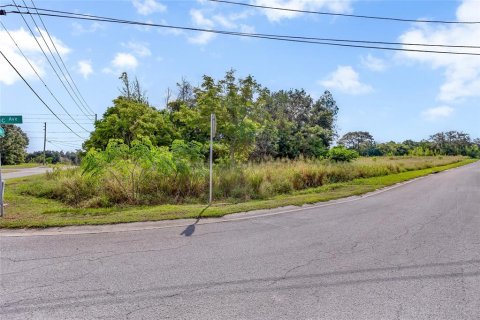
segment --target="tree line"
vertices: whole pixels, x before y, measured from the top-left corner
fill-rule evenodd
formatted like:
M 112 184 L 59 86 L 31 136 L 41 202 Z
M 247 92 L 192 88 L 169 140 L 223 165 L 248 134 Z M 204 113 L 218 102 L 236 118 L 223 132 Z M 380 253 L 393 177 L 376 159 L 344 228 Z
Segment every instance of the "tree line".
M 430 136 L 429 139 L 418 141 L 409 140 L 399 143 L 393 141 L 382 143 L 377 143 L 369 132 L 361 131 L 349 132 L 344 135 L 338 140 L 338 144 L 344 146 L 349 149 L 357 151 L 362 156 L 402 156 L 407 155 L 420 156 L 443 155 L 458 155 L 469 156 L 473 158 L 480 158 L 480 138 L 473 139 L 467 134 L 463 132 L 455 131 L 440 132 Z
M 175 141 L 193 148 L 205 157 L 208 153 L 210 133 L 210 114 L 215 113 L 217 121 L 217 133 L 214 140 L 214 156 L 216 162 L 225 164 L 283 158 L 295 159 L 299 157 L 310 158 L 328 157 L 334 159 L 354 159 L 356 154 L 363 156 L 444 155 L 462 155 L 480 158 L 480 139 L 471 139 L 467 133 L 455 131 L 437 133 L 422 141 L 413 141 L 377 143 L 369 132 L 361 131 L 349 132 L 338 139 L 336 122 L 339 108 L 332 94 L 327 90 L 316 100 L 303 89 L 294 89 L 273 91 L 259 84 L 252 75 L 240 79 L 231 69 L 219 81 L 208 75 L 203 76 L 201 84 L 196 87 L 183 78 L 178 84 L 175 97 L 169 90 L 164 108 L 158 109 L 151 105 L 145 92 L 137 79 L 130 80 L 127 73 L 122 72 L 120 94 L 95 124 L 95 128 L 83 145 L 83 150 L 65 154 L 52 151 L 47 151 L 47 159 L 53 163 L 62 162 L 79 163 L 79 157 L 86 154 L 90 149 L 105 150 L 111 140 L 121 141 L 130 147 L 134 141 L 149 141 L 152 146 L 172 148 Z M 7 135 L 0 139 L 0 148 L 3 163 L 10 164 L 26 162 L 43 162 L 43 154 L 39 152 L 27 155 L 28 136 L 16 125 L 2 125 Z M 335 140 L 339 146 L 332 150 Z
M 217 133 L 214 143 L 214 153 L 217 161 L 232 164 L 239 162 L 276 158 L 318 157 L 326 154 L 336 137 L 335 124 L 338 112 L 338 107 L 331 93 L 327 91 L 318 99 L 314 99 L 303 89 L 282 90 L 273 92 L 259 84 L 252 76 L 238 79 L 232 69 L 226 73 L 223 79 L 217 80 L 205 75 L 200 86 L 194 87 L 186 79 L 177 84 L 178 93 L 175 99 L 167 102 L 166 108 L 160 110 L 151 106 L 137 81 L 130 81 L 127 74 L 122 74 L 122 95 L 113 101 L 113 106 L 107 109 L 102 118 L 95 123 L 95 128 L 90 137 L 84 144 L 84 149 L 105 149 L 111 139 L 121 139 L 128 145 L 134 141 L 147 138 L 156 146 L 170 146 L 176 140 L 196 142 L 203 146 L 204 154 L 208 152 L 210 129 L 210 114 L 215 113 L 217 121 Z

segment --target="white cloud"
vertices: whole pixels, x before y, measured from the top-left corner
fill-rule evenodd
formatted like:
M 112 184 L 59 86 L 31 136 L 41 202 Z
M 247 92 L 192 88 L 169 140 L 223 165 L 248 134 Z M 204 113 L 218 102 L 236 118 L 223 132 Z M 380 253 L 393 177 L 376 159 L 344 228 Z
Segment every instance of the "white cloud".
M 346 13 L 351 12 L 351 5 L 352 0 L 254 0 L 253 4 L 262 6 L 283 8 L 299 10 L 306 10 L 310 11 L 321 10 L 326 10 L 333 13 Z M 279 21 L 283 19 L 288 19 L 295 18 L 301 15 L 301 13 L 279 10 L 263 9 L 262 13 L 266 15 L 268 19 L 273 22 Z
M 436 107 L 430 108 L 422 112 L 422 116 L 426 119 L 430 121 L 434 121 L 450 117 L 453 113 L 454 109 L 448 106 L 438 106 L 440 107 Z
M 360 82 L 358 73 L 350 66 L 338 66 L 337 70 L 332 73 L 324 80 L 319 83 L 327 88 L 336 89 L 345 93 L 352 94 L 364 94 L 372 92 L 373 90 L 371 86 L 364 84 Z
M 77 63 L 78 72 L 85 78 L 83 79 L 87 79 L 89 76 L 89 75 L 93 73 L 93 69 L 92 66 L 91 61 L 87 60 L 82 60 Z
M 29 60 L 35 70 L 42 76 L 46 73 L 45 69 L 47 61 L 44 58 L 40 48 L 37 43 L 38 41 L 46 52 L 48 49 L 40 36 L 33 36 L 27 31 L 22 28 L 15 30 L 8 30 L 23 52 Z M 28 80 L 37 78 L 34 71 L 22 55 L 12 40 L 11 40 L 6 31 L 2 30 L 0 33 L 0 49 L 21 74 Z M 0 65 L 0 82 L 9 85 L 13 84 L 20 79 L 11 66 L 2 58 Z M 71 50 L 58 39 L 52 35 L 52 40 L 62 57 L 65 57 Z M 54 46 L 48 37 L 45 38 L 50 47 Z M 39 31 L 46 36 L 44 29 Z
M 231 28 L 236 28 L 236 24 L 231 20 L 226 17 L 227 16 L 221 15 L 214 15 L 212 19 L 216 22 L 223 27 L 233 29 Z
M 92 33 L 96 32 L 105 28 L 104 25 L 103 25 L 98 22 L 94 22 L 88 25 L 82 24 L 78 22 L 74 22 L 71 24 L 72 28 L 72 34 L 75 35 L 81 35 L 87 33 Z
M 412 52 L 404 52 L 400 56 L 410 60 L 430 65 L 434 69 L 439 69 L 444 71 L 444 82 L 439 89 L 438 100 L 449 102 L 469 97 L 480 97 L 480 60 L 478 56 L 418 53 Z M 404 43 L 424 43 L 458 45 L 478 45 L 477 39 L 480 39 L 480 25 L 476 24 L 462 25 L 436 26 L 432 27 L 418 24 L 414 27 L 400 36 L 400 40 Z M 480 20 L 480 3 L 476 0 L 464 0 L 457 10 L 456 15 L 458 21 L 476 21 Z M 460 48 L 458 49 L 448 49 L 449 51 L 478 52 L 476 49 Z M 441 49 L 446 52 L 447 48 L 441 48 L 431 47 L 430 50 Z M 419 49 L 424 49 L 420 47 L 408 46 L 408 48 Z
M 137 42 L 131 41 L 127 43 L 122 43 L 122 46 L 131 50 L 136 55 L 140 57 L 144 57 L 151 56 L 151 52 L 148 46 L 148 43 L 142 42 Z
M 386 64 L 384 60 L 375 57 L 369 54 L 366 57 L 362 56 L 361 58 L 361 62 L 364 66 L 373 71 L 380 72 L 385 70 L 386 68 Z
M 243 33 L 254 33 L 256 32 L 254 26 L 247 25 L 243 24 L 241 24 L 240 27 L 240 31 Z
M 214 28 L 215 24 L 213 20 L 206 18 L 201 10 L 193 9 L 189 11 L 193 22 L 197 26 L 202 28 L 209 29 Z M 204 45 L 210 41 L 215 38 L 216 34 L 207 32 L 200 32 L 196 34 L 188 37 L 188 41 L 195 44 Z
M 186 32 L 182 30 L 178 29 L 162 28 L 158 28 L 158 33 L 159 33 L 163 35 L 172 35 L 177 36 L 181 35 L 186 34 Z M 170 25 L 169 24 L 165 19 L 161 19 L 160 22 L 160 24 L 166 25 Z
M 216 35 L 212 33 L 205 32 L 201 32 L 195 36 L 192 36 L 188 37 L 188 41 L 191 43 L 195 44 L 204 45 L 206 44 L 216 37 Z
M 201 10 L 196 9 L 192 9 L 191 11 L 190 9 L 190 15 L 194 24 L 198 26 L 206 27 L 209 28 L 213 28 L 215 24 L 214 23 L 211 19 L 206 18 Z
M 117 53 L 113 60 L 112 61 L 112 66 L 118 69 L 135 69 L 138 65 L 138 61 L 134 55 L 127 53 Z
M 162 12 L 166 11 L 167 7 L 163 4 L 157 1 L 153 0 L 132 0 L 132 3 L 135 8 L 139 14 L 144 15 L 149 15 L 156 12 Z

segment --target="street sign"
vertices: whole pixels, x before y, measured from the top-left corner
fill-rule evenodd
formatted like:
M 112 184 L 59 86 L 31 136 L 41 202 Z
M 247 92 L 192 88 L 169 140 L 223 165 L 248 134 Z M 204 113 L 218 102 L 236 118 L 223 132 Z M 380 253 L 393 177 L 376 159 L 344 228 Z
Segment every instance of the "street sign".
M 0 137 L 4 137 L 5 136 L 5 132 L 3 128 L 0 127 Z
M 0 124 L 19 124 L 23 123 L 23 119 L 21 115 L 15 115 L 13 116 L 0 116 Z

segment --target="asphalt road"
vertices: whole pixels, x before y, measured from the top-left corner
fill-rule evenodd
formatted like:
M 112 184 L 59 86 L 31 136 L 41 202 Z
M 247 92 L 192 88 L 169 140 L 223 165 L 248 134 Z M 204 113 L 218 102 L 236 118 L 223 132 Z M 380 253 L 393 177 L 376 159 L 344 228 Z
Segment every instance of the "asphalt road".
M 32 168 L 20 168 L 12 170 L 7 170 L 4 172 L 2 172 L 2 179 L 6 180 L 14 178 L 17 178 L 29 176 L 41 174 L 52 171 L 52 169 L 48 167 L 34 167 Z
M 430 176 L 376 195 L 333 205 L 223 223 L 197 224 L 186 227 L 172 227 L 152 230 L 47 236 L 1 237 L 1 274 L 0 319 L 306 319 L 480 319 L 480 162 L 471 165 Z

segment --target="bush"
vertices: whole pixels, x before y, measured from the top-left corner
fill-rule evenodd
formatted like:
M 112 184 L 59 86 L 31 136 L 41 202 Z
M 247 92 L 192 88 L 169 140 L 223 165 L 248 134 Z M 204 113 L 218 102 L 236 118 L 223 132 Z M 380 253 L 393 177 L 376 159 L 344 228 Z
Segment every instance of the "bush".
M 328 151 L 327 156 L 330 160 L 337 162 L 349 162 L 359 157 L 359 153 L 354 150 L 349 150 L 342 146 L 338 146 L 332 148 Z
M 80 207 L 106 207 L 118 205 L 145 205 L 207 202 L 209 190 L 209 167 L 198 153 L 199 145 L 176 141 L 171 151 L 166 148 L 152 147 L 147 141 L 134 143 L 130 148 L 119 141 L 112 141 L 106 151 L 90 151 L 83 160 L 81 169 L 55 170 L 47 175 L 47 179 L 36 180 L 22 190 L 24 194 L 60 200 L 69 205 Z M 343 183 L 359 178 L 366 178 L 391 174 L 453 163 L 464 159 L 460 157 L 392 157 L 362 158 L 348 162 L 312 159 L 290 160 L 286 159 L 233 166 L 226 166 L 218 164 L 214 165 L 214 200 L 219 201 L 242 201 L 250 199 L 264 199 L 279 195 L 335 183 Z M 344 153 L 345 149 L 335 154 Z

